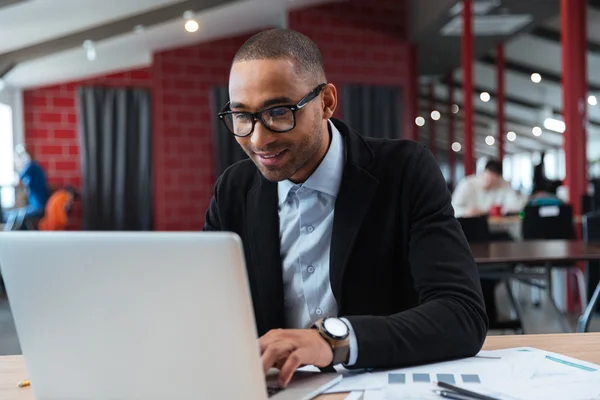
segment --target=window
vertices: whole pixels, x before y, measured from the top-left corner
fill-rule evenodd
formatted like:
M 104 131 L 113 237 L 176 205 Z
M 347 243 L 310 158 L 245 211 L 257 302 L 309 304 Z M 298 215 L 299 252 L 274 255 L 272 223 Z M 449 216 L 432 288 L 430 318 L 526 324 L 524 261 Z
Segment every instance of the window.
M 5 207 L 10 207 L 14 205 L 15 199 L 14 191 L 12 187 L 15 183 L 14 155 L 13 146 L 13 135 L 12 110 L 10 106 L 0 103 L 0 204 Z

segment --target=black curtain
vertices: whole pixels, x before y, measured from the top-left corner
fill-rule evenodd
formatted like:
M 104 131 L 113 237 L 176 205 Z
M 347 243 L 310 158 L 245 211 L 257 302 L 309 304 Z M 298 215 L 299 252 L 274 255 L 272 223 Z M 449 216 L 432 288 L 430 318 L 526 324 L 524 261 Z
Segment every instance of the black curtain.
M 343 110 L 344 120 L 355 130 L 364 136 L 370 137 L 395 139 L 402 137 L 401 126 L 400 122 L 401 118 L 400 88 L 392 86 L 347 85 L 343 87 L 343 100 L 344 106 Z
M 213 118 L 213 137 L 215 160 L 216 176 L 220 176 L 227 168 L 238 161 L 245 159 L 247 156 L 235 139 L 235 136 L 229 132 L 217 115 L 229 100 L 228 88 L 225 86 L 214 86 L 211 91 Z
M 85 230 L 116 230 L 126 231 L 152 230 L 153 210 L 151 122 L 151 96 L 149 90 L 141 89 L 94 87 L 81 87 L 77 90 L 83 185 L 82 191 L 83 209 L 83 224 Z

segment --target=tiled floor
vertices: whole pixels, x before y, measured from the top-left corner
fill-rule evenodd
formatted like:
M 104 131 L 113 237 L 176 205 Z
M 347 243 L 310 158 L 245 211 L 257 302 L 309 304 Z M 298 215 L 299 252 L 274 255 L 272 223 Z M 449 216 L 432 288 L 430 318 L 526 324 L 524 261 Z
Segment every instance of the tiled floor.
M 522 301 L 521 305 L 526 333 L 532 334 L 537 333 L 556 333 L 561 332 L 561 325 L 551 307 L 543 302 L 540 308 L 535 308 Z M 10 308 L 7 299 L 2 295 L 0 295 L 0 355 L 12 355 L 21 353 L 21 351 Z M 505 292 L 500 288 L 497 293 L 500 312 L 505 315 L 509 313 L 508 300 Z M 600 332 L 600 316 L 595 317 L 590 330 Z M 577 316 L 570 318 L 570 324 L 574 329 L 577 318 Z M 490 332 L 490 334 L 501 334 L 504 332 Z

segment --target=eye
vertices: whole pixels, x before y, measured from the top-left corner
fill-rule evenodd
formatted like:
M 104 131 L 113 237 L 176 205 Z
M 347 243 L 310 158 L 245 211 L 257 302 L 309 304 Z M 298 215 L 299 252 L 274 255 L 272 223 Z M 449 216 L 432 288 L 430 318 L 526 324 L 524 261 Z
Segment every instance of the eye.
M 244 122 L 251 120 L 251 116 L 249 114 L 243 113 L 236 113 L 235 112 L 234 117 L 237 121 Z
M 275 108 L 268 110 L 268 117 L 272 119 L 286 117 L 290 111 L 288 108 L 280 107 L 279 108 Z

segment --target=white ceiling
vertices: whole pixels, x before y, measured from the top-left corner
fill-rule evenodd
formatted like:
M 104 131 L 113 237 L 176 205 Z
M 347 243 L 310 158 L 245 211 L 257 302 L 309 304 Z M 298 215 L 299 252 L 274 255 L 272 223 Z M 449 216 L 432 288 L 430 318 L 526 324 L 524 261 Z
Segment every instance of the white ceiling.
M 91 28 L 147 11 L 183 1 L 182 0 L 35 0 L 29 0 L 0 10 L 0 54 L 21 48 L 51 40 L 74 32 Z
M 64 51 L 19 64 L 5 76 L 7 86 L 29 88 L 53 84 L 64 81 L 75 80 L 116 71 L 147 66 L 151 64 L 152 54 L 157 51 L 189 45 L 250 31 L 269 26 L 283 26 L 285 22 L 286 10 L 300 8 L 331 1 L 327 0 L 245 0 L 214 8 L 196 15 L 200 28 L 196 33 L 185 32 L 183 18 L 153 26 L 140 33 L 130 33 L 113 37 L 96 43 L 97 59 L 91 62 L 86 59 L 85 51 L 80 47 Z M 124 10 L 118 3 L 130 3 L 137 4 L 140 13 L 140 3 L 158 5 L 177 2 L 172 0 L 93 0 L 94 7 L 100 10 L 108 6 L 113 7 L 112 18 L 117 18 L 116 9 Z M 53 0 L 56 2 L 71 3 L 84 2 L 90 4 L 92 0 Z M 52 0 L 34 0 L 31 4 L 41 3 L 44 5 Z M 131 13 L 135 7 L 128 4 L 127 11 Z M 17 46 L 11 41 L 6 47 Z M 0 24 L 4 13 L 0 9 Z M 49 11 L 51 15 L 57 15 L 58 11 Z M 81 27 L 81 20 L 76 26 Z M 32 33 L 29 40 L 34 40 Z M 125 15 L 119 14 L 119 19 Z

